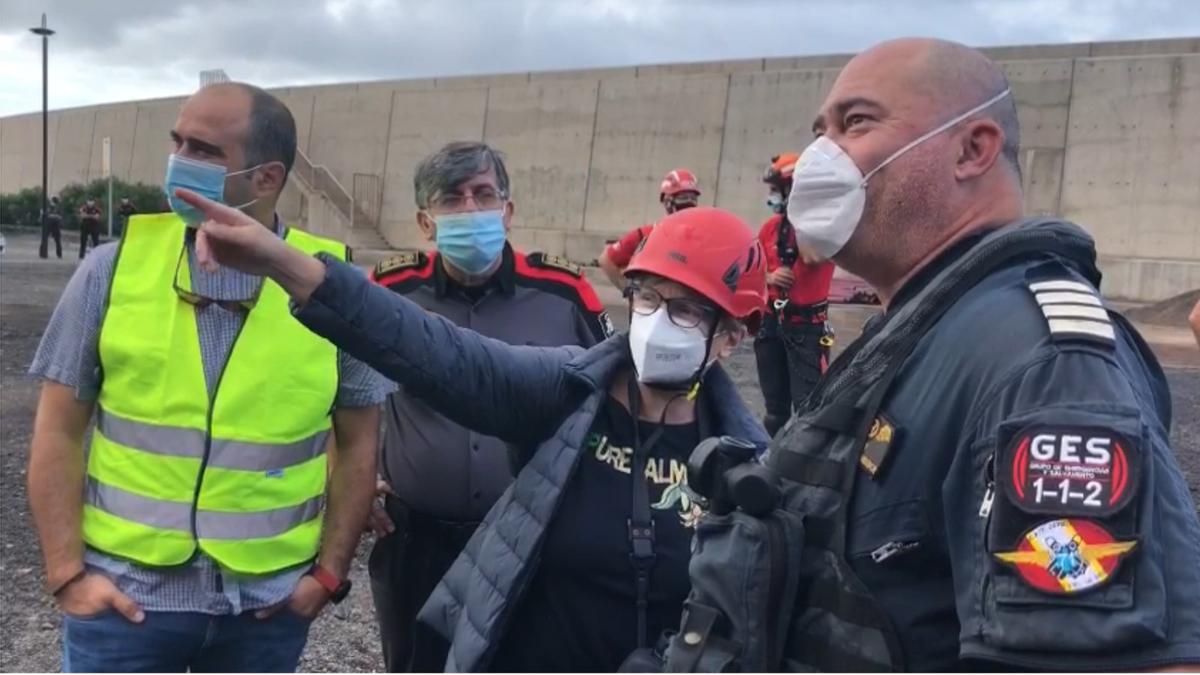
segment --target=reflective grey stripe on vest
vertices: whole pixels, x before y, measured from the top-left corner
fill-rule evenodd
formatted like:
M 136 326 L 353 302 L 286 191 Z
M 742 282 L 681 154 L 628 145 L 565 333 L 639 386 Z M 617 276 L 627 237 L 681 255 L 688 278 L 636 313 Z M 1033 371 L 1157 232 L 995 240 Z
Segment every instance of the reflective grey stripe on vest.
M 321 431 L 307 438 L 287 444 L 270 444 L 218 439 L 213 439 L 207 466 L 226 469 L 257 471 L 281 470 L 309 460 L 323 453 L 328 437 L 328 431 Z M 203 459 L 205 448 L 205 435 L 203 431 L 181 427 L 149 424 L 130 420 L 102 409 L 99 413 L 98 426 L 104 437 L 115 443 L 157 455 Z
M 323 498 L 318 496 L 296 505 L 265 511 L 237 513 L 200 510 L 196 515 L 196 529 L 200 538 L 219 540 L 240 540 L 278 536 L 319 516 L 323 506 Z M 192 504 L 163 500 L 142 496 L 98 481 L 89 476 L 86 488 L 86 503 L 105 512 L 123 519 L 159 529 L 191 532 Z
M 115 443 L 153 454 L 168 456 L 203 459 L 205 447 L 205 433 L 200 430 L 142 423 L 129 420 L 99 407 L 97 427 L 104 437 Z
M 154 528 L 191 532 L 191 504 L 162 500 L 141 496 L 101 482 L 89 476 L 87 480 L 85 498 L 87 504 L 117 517 Z
M 323 506 L 323 498 L 318 496 L 296 505 L 272 510 L 249 513 L 233 513 L 200 510 L 197 515 L 197 533 L 201 539 L 241 540 L 273 537 L 284 533 L 319 516 Z

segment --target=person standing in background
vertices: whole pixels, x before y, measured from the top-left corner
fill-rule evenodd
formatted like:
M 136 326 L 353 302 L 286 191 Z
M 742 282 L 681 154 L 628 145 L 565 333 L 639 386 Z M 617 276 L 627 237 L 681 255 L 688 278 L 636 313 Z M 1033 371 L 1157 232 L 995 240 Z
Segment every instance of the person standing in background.
M 121 198 L 117 211 L 118 214 L 121 218 L 119 226 L 118 233 L 124 232 L 126 226 L 130 217 L 137 214 L 138 210 L 130 198 L 126 196 Z
M 83 259 L 86 253 L 88 239 L 91 239 L 93 249 L 99 246 L 100 222 L 103 212 L 94 198 L 88 198 L 78 211 L 80 222 L 80 241 L 79 258 Z
M 485 336 L 515 345 L 591 347 L 612 334 L 612 325 L 593 289 L 577 266 L 555 256 L 517 251 L 506 239 L 515 210 L 507 171 L 501 153 L 480 142 L 452 142 L 419 163 L 414 180 L 418 223 L 426 239 L 436 244 L 434 251 L 407 250 L 378 264 L 372 279 L 426 309 Z M 448 644 L 414 619 L 489 509 L 513 480 L 508 447 L 502 440 L 464 428 L 403 390 L 389 397 L 379 496 L 370 520 L 378 538 L 368 563 L 387 670 L 421 672 L 443 670 Z
M 41 241 L 39 251 L 39 257 L 44 259 L 48 257 L 48 246 L 49 238 L 54 238 L 57 258 L 62 259 L 62 237 L 61 233 L 62 221 L 62 209 L 59 197 L 54 196 L 50 198 L 46 213 L 45 226 L 41 233 Z
M 828 364 L 831 341 L 827 338 L 828 300 L 835 265 L 828 261 L 808 263 L 797 244 L 794 228 L 786 216 L 793 175 L 799 155 L 795 152 L 774 156 L 762 179 L 769 189 L 767 203 L 773 214 L 761 227 L 759 237 L 767 258 L 769 301 L 769 311 L 755 339 L 754 348 L 760 384 L 767 412 L 762 422 L 772 437 L 810 393 Z
M 630 230 L 615 242 L 607 246 L 598 258 L 598 265 L 613 284 L 620 290 L 624 290 L 627 284 L 624 271 L 654 225 L 647 224 Z M 680 168 L 668 172 L 661 181 L 659 199 L 667 215 L 689 208 L 697 206 L 701 194 L 695 174 L 688 169 Z

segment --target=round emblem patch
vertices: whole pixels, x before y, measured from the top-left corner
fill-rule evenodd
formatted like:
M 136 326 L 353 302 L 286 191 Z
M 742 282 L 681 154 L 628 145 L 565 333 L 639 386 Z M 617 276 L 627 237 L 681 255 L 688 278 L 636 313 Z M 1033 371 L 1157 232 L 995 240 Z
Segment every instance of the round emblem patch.
M 1013 566 L 1023 581 L 1039 591 L 1057 595 L 1071 595 L 1101 586 L 1109 581 L 1116 572 L 1122 559 L 1136 547 L 1137 541 L 1117 541 L 1109 532 L 1096 522 L 1082 519 L 1058 519 L 1041 523 L 1024 534 L 1013 551 L 994 553 L 997 559 Z

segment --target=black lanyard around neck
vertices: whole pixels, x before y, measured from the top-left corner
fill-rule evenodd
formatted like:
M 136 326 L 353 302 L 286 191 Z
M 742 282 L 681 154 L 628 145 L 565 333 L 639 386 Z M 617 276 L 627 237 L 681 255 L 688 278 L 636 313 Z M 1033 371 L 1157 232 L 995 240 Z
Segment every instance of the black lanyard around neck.
M 666 428 L 666 418 L 670 405 L 687 394 L 682 393 L 668 401 L 663 410 L 657 426 L 643 444 L 641 437 L 640 420 L 641 399 L 636 377 L 630 374 L 628 384 L 628 396 L 629 410 L 633 419 L 633 446 L 631 470 L 632 483 L 632 501 L 631 516 L 627 522 L 627 527 L 630 546 L 630 559 L 635 575 L 637 618 L 637 646 L 642 649 L 647 643 L 647 617 L 649 580 L 656 561 L 655 545 L 655 526 L 652 515 L 648 488 L 645 479 L 645 466 L 651 450 L 661 438 Z M 699 405 L 695 419 L 699 420 Z

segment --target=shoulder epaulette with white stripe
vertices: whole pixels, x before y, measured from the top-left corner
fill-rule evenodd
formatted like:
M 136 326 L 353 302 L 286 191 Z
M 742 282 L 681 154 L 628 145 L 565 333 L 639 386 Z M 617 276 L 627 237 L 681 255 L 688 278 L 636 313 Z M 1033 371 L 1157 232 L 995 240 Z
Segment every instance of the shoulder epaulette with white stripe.
M 1087 340 L 1111 346 L 1115 343 L 1115 332 L 1110 318 L 1098 291 L 1089 284 L 1072 279 L 1051 279 L 1031 280 L 1027 283 L 1046 319 L 1052 337 L 1055 341 L 1072 340 Z

